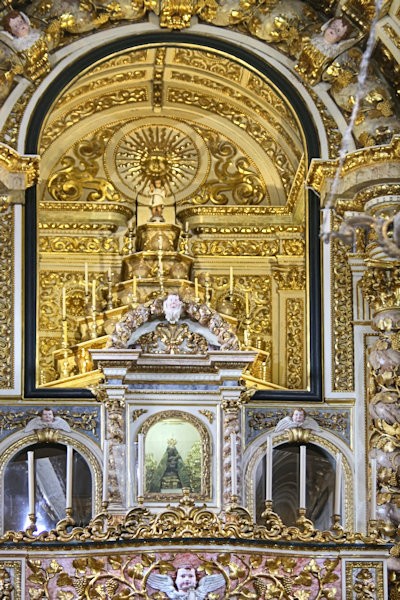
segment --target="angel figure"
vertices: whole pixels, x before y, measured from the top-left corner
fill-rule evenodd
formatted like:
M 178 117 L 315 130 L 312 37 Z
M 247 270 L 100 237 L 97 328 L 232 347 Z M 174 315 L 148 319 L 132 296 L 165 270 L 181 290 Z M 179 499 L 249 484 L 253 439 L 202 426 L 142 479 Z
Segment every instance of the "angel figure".
M 225 587 L 225 580 L 222 574 L 206 575 L 197 582 L 196 571 L 192 566 L 184 566 L 177 569 L 175 583 L 171 576 L 153 573 L 149 575 L 147 582 L 149 586 L 166 594 L 169 599 L 174 600 L 206 600 L 208 594 L 217 590 L 217 589 Z
M 284 431 L 288 429 L 298 428 L 318 430 L 321 428 L 316 421 L 310 417 L 307 416 L 305 410 L 302 408 L 296 408 L 293 412 L 291 416 L 287 416 L 280 420 L 277 424 L 275 428 L 276 432 Z
M 66 15 L 49 23 L 44 31 L 33 27 L 29 18 L 26 14 L 18 10 L 11 9 L 2 19 L 3 30 L 0 31 L 0 41 L 15 53 L 22 65 L 24 76 L 33 81 L 38 80 L 49 72 L 51 68 L 49 57 L 49 52 L 58 46 L 63 34 L 63 31 L 72 18 L 70 15 Z
M 330 20 L 321 27 L 320 33 L 312 37 L 308 42 L 306 41 L 299 56 L 295 69 L 309 84 L 314 85 L 320 81 L 324 71 L 332 62 L 337 57 L 356 43 L 359 38 L 359 32 L 356 31 L 345 18 L 337 16 Z

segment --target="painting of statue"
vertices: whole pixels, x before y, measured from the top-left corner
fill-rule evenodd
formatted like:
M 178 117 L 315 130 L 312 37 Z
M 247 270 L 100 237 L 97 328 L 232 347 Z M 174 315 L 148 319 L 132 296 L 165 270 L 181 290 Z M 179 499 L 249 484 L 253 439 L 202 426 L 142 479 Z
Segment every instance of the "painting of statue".
M 203 463 L 202 440 L 201 434 L 194 424 L 178 416 L 176 417 L 162 419 L 150 427 L 146 435 L 145 450 L 146 494 L 165 495 L 181 495 L 184 488 L 194 495 L 202 493 L 202 473 Z

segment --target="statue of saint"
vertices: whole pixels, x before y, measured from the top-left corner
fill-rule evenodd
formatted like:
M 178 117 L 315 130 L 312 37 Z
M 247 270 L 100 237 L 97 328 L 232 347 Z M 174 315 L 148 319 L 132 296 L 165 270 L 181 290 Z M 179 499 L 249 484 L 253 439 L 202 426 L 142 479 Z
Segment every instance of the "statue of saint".
M 185 488 L 190 489 L 190 478 L 188 470 L 179 452 L 176 447 L 177 441 L 171 438 L 168 442 L 167 448 L 153 475 L 149 488 L 149 492 L 155 493 L 166 492 L 177 492 Z
M 166 188 L 162 183 L 161 179 L 155 179 L 154 183 L 150 184 L 149 190 L 150 190 L 150 207 L 151 216 L 148 222 L 165 222 L 165 219 L 163 215 L 164 205 L 165 207 L 166 192 Z

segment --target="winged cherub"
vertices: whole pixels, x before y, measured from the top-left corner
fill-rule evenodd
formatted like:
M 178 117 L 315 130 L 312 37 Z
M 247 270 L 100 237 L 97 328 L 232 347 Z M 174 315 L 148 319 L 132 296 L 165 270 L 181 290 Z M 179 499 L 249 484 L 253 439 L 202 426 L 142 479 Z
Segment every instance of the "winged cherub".
M 197 582 L 196 571 L 192 566 L 183 566 L 177 569 L 175 581 L 168 575 L 164 575 L 153 573 L 150 574 L 147 581 L 148 585 L 157 590 L 164 592 L 170 600 L 205 600 L 209 593 L 225 586 L 225 580 L 222 574 L 207 575 L 200 579 L 199 583 Z

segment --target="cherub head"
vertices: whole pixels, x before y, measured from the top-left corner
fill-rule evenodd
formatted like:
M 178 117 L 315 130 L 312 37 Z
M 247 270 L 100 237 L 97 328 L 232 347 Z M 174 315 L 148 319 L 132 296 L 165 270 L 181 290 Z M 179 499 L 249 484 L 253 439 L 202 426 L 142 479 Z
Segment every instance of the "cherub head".
M 40 417 L 42 422 L 47 424 L 53 422 L 55 418 L 54 413 L 52 409 L 48 407 L 44 407 L 40 413 Z
M 170 294 L 163 302 L 163 308 L 165 317 L 169 322 L 173 324 L 177 322 L 181 315 L 183 308 L 183 304 L 179 296 L 174 294 Z
M 192 589 L 195 589 L 197 585 L 197 581 L 196 572 L 194 568 L 188 565 L 177 568 L 175 583 L 176 589 L 179 591 L 187 592 Z
M 302 408 L 296 408 L 293 412 L 292 417 L 292 421 L 295 423 L 299 425 L 303 423 L 305 419 L 306 415 L 305 410 Z
M 16 10 L 12 10 L 3 17 L 2 24 L 5 30 L 6 31 L 15 37 L 19 38 L 25 37 L 30 34 L 31 28 L 28 18 L 21 12 Z
M 334 44 L 338 43 L 345 38 L 348 34 L 349 26 L 347 22 L 341 17 L 337 17 L 332 19 L 328 22 L 323 30 L 323 37 L 325 41 L 329 44 Z

